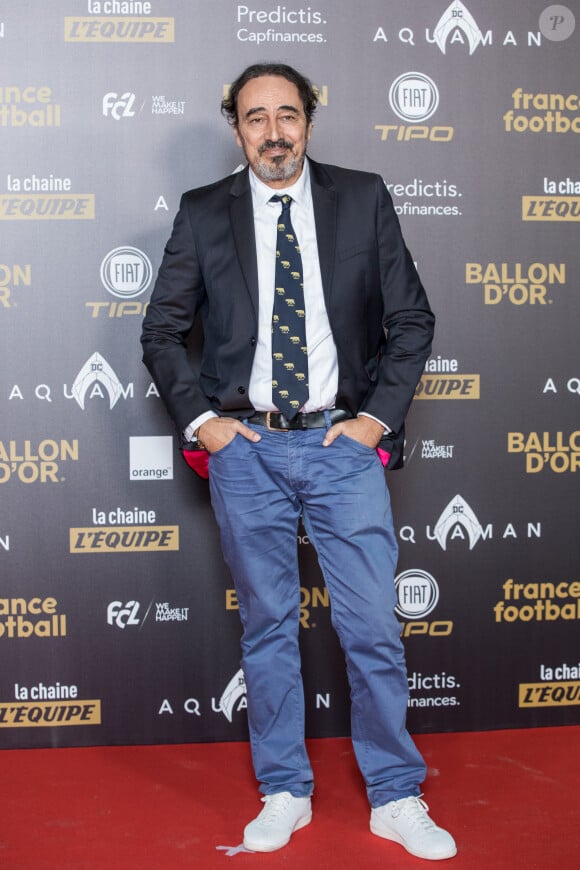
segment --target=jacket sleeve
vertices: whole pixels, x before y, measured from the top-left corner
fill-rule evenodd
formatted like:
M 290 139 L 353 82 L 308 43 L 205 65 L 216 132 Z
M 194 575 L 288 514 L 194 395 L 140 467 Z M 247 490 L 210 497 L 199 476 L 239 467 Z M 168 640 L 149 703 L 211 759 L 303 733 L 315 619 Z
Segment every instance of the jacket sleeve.
M 378 365 L 376 383 L 360 409 L 385 422 L 396 433 L 401 430 L 431 348 L 435 319 L 419 276 L 405 244 L 391 198 L 381 178 L 377 176 L 376 230 L 383 312 L 383 327 L 387 336 Z
M 188 196 L 184 193 L 174 222 L 172 234 L 167 244 L 143 325 L 141 340 L 143 351 L 143 359 L 179 432 L 183 430 L 191 420 L 212 408 L 200 389 L 197 376 L 188 357 L 187 341 L 199 309 L 203 306 L 206 294 L 189 215 Z

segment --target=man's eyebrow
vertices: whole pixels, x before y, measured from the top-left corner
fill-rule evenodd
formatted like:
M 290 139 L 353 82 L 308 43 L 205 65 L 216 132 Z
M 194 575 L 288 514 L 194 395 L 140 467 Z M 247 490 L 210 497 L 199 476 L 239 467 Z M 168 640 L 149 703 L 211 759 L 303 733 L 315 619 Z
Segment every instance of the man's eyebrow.
M 252 107 L 246 112 L 244 117 L 248 118 L 257 113 L 261 112 L 266 111 L 266 107 L 262 106 Z M 296 114 L 299 114 L 299 109 L 294 106 L 290 105 L 282 105 L 277 108 L 277 111 L 290 111 Z
M 261 106 L 262 107 L 254 107 L 250 109 L 246 112 L 244 117 L 250 117 L 254 114 L 255 114 L 259 112 L 265 111 L 265 107 Z

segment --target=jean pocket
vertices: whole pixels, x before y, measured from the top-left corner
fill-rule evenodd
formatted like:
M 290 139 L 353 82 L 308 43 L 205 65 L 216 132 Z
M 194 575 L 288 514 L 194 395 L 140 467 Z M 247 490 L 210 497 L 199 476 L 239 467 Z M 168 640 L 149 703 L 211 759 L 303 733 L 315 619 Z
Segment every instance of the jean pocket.
M 243 436 L 239 435 L 237 432 L 233 439 L 222 447 L 215 451 L 209 454 L 211 458 L 218 458 L 230 451 L 236 443 L 243 439 Z
M 366 455 L 372 454 L 376 452 L 375 449 L 370 447 L 343 433 L 339 437 L 335 442 L 339 444 L 342 443 Z

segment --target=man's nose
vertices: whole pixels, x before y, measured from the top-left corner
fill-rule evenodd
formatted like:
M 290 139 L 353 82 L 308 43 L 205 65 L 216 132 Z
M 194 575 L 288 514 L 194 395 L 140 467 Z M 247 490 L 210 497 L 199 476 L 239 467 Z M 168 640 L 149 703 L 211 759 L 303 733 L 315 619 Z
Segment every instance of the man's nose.
M 279 130 L 278 121 L 276 117 L 268 119 L 268 121 L 266 138 L 270 140 L 275 141 L 282 138 Z

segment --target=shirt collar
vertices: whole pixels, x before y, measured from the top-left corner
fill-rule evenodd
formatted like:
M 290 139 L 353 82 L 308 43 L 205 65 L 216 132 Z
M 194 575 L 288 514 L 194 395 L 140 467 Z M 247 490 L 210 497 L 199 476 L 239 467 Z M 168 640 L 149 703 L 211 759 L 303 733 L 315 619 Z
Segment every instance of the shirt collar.
M 295 183 L 286 188 L 275 189 L 270 187 L 260 180 L 250 166 L 249 173 L 249 180 L 254 204 L 259 207 L 267 204 L 273 195 L 282 195 L 286 194 L 290 195 L 296 204 L 303 207 L 307 205 L 311 198 L 310 177 L 309 160 L 305 159 L 302 173 Z

